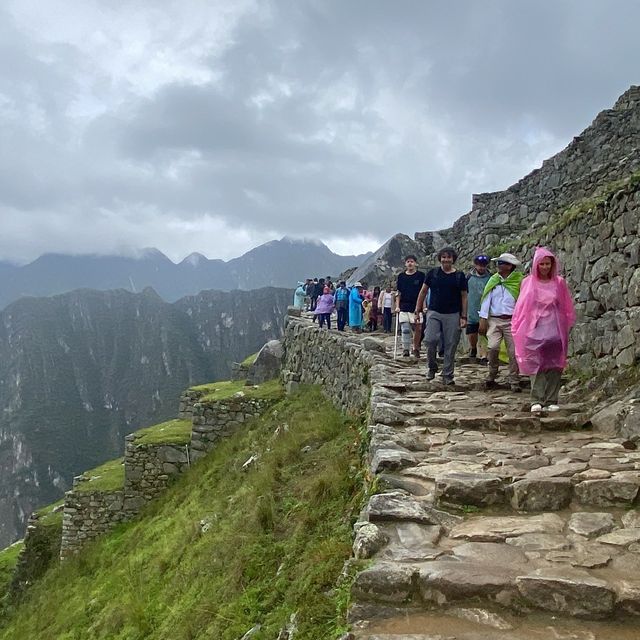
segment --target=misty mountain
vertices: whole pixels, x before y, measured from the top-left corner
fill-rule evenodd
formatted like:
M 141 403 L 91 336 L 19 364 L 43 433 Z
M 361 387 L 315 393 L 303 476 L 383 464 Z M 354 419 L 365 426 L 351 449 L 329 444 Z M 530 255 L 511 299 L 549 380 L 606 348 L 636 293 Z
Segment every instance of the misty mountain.
M 281 335 L 287 305 L 291 302 L 292 290 L 266 288 L 254 291 L 205 291 L 170 304 L 149 288 L 137 295 L 123 290 L 109 291 L 81 290 L 46 298 L 23 298 L 0 312 L 0 549 L 22 533 L 26 519 L 34 508 L 58 499 L 76 474 L 121 454 L 124 434 L 175 416 L 181 391 L 192 385 L 229 377 L 230 364 L 258 350 L 265 342 Z
M 157 249 L 147 249 L 138 257 L 46 254 L 25 266 L 16 266 L 0 261 L 0 308 L 24 296 L 48 296 L 83 288 L 102 290 L 121 289 L 136 292 L 150 286 L 165 300 L 170 302 L 205 289 L 228 291 L 236 289 L 251 290 L 269 286 L 295 288 L 296 280 L 311 277 L 336 276 L 346 269 L 360 264 L 369 254 L 354 256 L 342 256 L 335 254 L 322 242 L 311 240 L 297 240 L 286 238 L 261 245 L 230 261 L 212 260 L 194 252 L 177 265 Z

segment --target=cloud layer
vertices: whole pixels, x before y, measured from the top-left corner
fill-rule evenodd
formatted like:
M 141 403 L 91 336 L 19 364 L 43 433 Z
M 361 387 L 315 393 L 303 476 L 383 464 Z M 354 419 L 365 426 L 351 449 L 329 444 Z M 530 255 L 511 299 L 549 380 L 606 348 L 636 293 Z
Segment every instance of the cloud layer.
M 195 250 L 212 257 L 230 258 L 263 241 L 287 234 L 318 238 L 345 252 L 356 253 L 373 248 L 393 233 L 442 228 L 469 208 L 471 193 L 505 188 L 561 148 L 632 83 L 638 83 L 640 3 L 623 0 L 614 9 L 597 0 L 544 1 L 529 5 L 507 1 L 432 3 L 410 0 L 392 3 L 383 0 L 163 1 L 138 0 L 113 6 L 96 0 L 13 0 L 0 7 L 0 216 L 0 259 L 25 261 L 45 252 L 128 252 L 155 245 L 176 260 Z

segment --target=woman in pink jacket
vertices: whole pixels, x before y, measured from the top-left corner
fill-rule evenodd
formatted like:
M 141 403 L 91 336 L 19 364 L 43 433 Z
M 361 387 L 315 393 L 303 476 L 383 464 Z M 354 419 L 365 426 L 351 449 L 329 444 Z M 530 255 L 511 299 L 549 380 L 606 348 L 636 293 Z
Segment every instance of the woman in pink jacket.
M 573 301 L 566 282 L 559 274 L 560 266 L 558 259 L 550 250 L 544 247 L 538 247 L 535 252 L 531 274 L 523 281 L 512 319 L 512 329 L 519 372 L 532 377 L 531 392 L 531 412 L 537 412 L 545 408 L 549 411 L 559 411 L 558 399 L 562 372 L 566 366 L 569 336 L 569 332 L 576 319 Z

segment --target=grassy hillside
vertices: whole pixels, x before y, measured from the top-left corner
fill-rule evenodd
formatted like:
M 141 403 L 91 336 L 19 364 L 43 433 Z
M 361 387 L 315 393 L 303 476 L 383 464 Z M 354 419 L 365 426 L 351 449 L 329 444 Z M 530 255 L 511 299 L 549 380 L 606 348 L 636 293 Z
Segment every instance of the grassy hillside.
M 361 505 L 360 424 L 347 420 L 332 408 L 315 388 L 305 388 L 293 397 L 280 401 L 270 412 L 224 442 L 186 474 L 138 520 L 120 527 L 77 557 L 52 570 L 28 591 L 24 601 L 0 621 L 0 639 L 84 640 L 97 639 L 121 640 L 156 639 L 186 640 L 207 639 L 236 640 L 256 625 L 262 626 L 251 640 L 274 639 L 293 613 L 297 613 L 297 640 L 334 638 L 343 627 L 349 582 L 335 589 L 336 581 L 350 552 L 352 519 Z M 258 461 L 243 471 L 243 464 L 254 455 Z

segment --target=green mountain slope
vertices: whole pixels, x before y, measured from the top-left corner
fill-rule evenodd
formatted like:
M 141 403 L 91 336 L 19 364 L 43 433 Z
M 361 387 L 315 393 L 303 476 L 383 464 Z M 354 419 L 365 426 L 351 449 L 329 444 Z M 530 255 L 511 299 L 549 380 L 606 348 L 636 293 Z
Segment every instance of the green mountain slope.
M 135 522 L 124 525 L 60 567 L 52 569 L 28 591 L 23 602 L 8 611 L 0 625 L 0 639 L 114 640 L 155 639 L 189 640 L 217 638 L 236 640 L 256 625 L 262 625 L 251 640 L 274 638 L 296 612 L 296 640 L 334 638 L 343 626 L 349 580 L 336 589 L 336 581 L 350 552 L 352 519 L 361 505 L 360 424 L 344 418 L 312 387 L 277 403 L 270 411 L 227 440 L 197 464 Z M 243 470 L 243 465 L 254 455 L 258 460 Z

